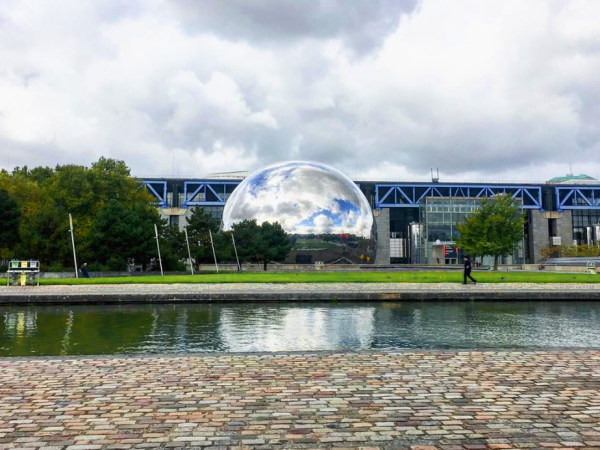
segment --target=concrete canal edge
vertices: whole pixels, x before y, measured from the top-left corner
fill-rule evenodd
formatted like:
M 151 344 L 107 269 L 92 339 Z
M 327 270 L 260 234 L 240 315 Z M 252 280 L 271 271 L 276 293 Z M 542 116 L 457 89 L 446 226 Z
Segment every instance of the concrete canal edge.
M 0 305 L 9 305 L 78 304 L 153 303 L 214 303 L 269 302 L 390 302 L 405 301 L 426 302 L 449 301 L 600 301 L 600 289 L 580 289 L 560 290 L 539 288 L 539 289 L 483 290 L 474 290 L 463 289 L 454 291 L 432 290 L 425 289 L 394 291 L 370 290 L 350 291 L 297 291 L 253 292 L 148 292 L 141 293 L 127 292 L 46 293 L 12 293 L 0 292 Z

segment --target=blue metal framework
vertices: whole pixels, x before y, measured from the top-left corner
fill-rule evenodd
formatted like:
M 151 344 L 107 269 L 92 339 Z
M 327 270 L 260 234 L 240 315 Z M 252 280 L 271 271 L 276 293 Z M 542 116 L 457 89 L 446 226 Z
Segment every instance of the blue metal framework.
M 168 208 L 167 201 L 167 181 L 161 180 L 143 180 L 143 182 L 146 186 L 152 195 L 156 197 L 158 201 L 154 203 L 159 205 L 163 208 Z M 159 188 L 160 185 L 163 188 Z M 162 191 L 162 194 L 158 193 Z
M 198 205 L 203 206 L 224 206 L 229 195 L 241 181 L 184 181 L 184 201 L 182 207 L 185 208 Z M 233 186 L 233 188 L 227 188 Z
M 514 198 L 520 198 L 524 209 L 533 209 L 542 210 L 542 188 L 538 186 L 494 185 L 478 185 L 466 184 L 456 185 L 436 183 L 430 184 L 416 184 L 403 183 L 399 184 L 375 184 L 376 208 L 403 207 L 418 207 L 420 201 L 427 197 L 448 198 L 489 198 L 501 194 L 510 194 Z
M 600 186 L 593 187 L 587 186 L 570 186 L 566 187 L 563 186 L 555 188 L 557 207 L 558 212 L 565 210 L 587 209 L 600 210 Z

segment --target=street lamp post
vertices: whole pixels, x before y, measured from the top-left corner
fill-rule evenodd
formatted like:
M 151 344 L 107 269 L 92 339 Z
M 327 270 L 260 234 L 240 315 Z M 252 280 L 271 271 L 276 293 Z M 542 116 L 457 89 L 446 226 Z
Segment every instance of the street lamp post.
M 161 258 L 159 242 L 159 238 L 158 234 L 157 225 L 155 224 L 154 223 L 156 241 L 157 245 L 158 255 L 159 263 L 161 272 L 161 276 L 164 276 L 163 268 Z
M 193 264 L 192 262 L 190 248 L 188 235 L 187 228 L 188 227 L 184 228 L 184 229 L 186 240 L 187 247 L 188 251 L 189 260 L 192 276 L 194 273 Z
M 209 234 L 214 258 L 216 271 L 217 273 L 219 272 L 218 267 L 216 255 L 212 234 L 211 230 L 209 228 Z
M 76 250 L 74 236 L 73 223 L 72 219 L 72 215 L 69 213 L 70 232 L 71 236 L 74 259 L 75 273 L 77 279 L 78 277 L 78 268 L 76 254 Z
M 241 268 L 238 256 L 236 245 L 233 233 L 231 233 L 233 245 L 234 246 L 234 250 L 236 258 L 238 268 L 238 272 L 239 270 L 241 273 Z

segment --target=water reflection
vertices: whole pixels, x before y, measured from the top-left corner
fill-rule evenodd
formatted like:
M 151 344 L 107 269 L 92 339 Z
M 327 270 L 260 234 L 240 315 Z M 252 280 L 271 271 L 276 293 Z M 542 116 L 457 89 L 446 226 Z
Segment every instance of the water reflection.
M 230 352 L 382 349 L 415 348 L 481 348 L 600 347 L 600 304 L 588 302 L 552 303 L 383 303 L 271 304 L 265 303 L 236 305 L 226 304 L 200 305 L 93 305 L 26 307 L 4 307 L 0 312 L 0 356 L 41 355 L 173 353 L 225 351 Z

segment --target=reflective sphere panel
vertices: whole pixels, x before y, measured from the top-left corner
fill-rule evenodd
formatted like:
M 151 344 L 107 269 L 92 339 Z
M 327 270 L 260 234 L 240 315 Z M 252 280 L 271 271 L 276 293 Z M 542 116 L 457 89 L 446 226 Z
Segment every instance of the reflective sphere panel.
M 345 175 L 329 166 L 313 162 L 292 161 L 279 163 L 260 169 L 249 176 L 236 188 L 227 201 L 223 215 L 223 229 L 228 230 L 237 222 L 254 219 L 260 224 L 264 222 L 279 222 L 287 233 L 292 235 L 293 249 L 286 263 L 312 263 L 316 261 L 350 263 L 373 262 L 375 250 L 374 220 L 369 203 L 358 187 Z

